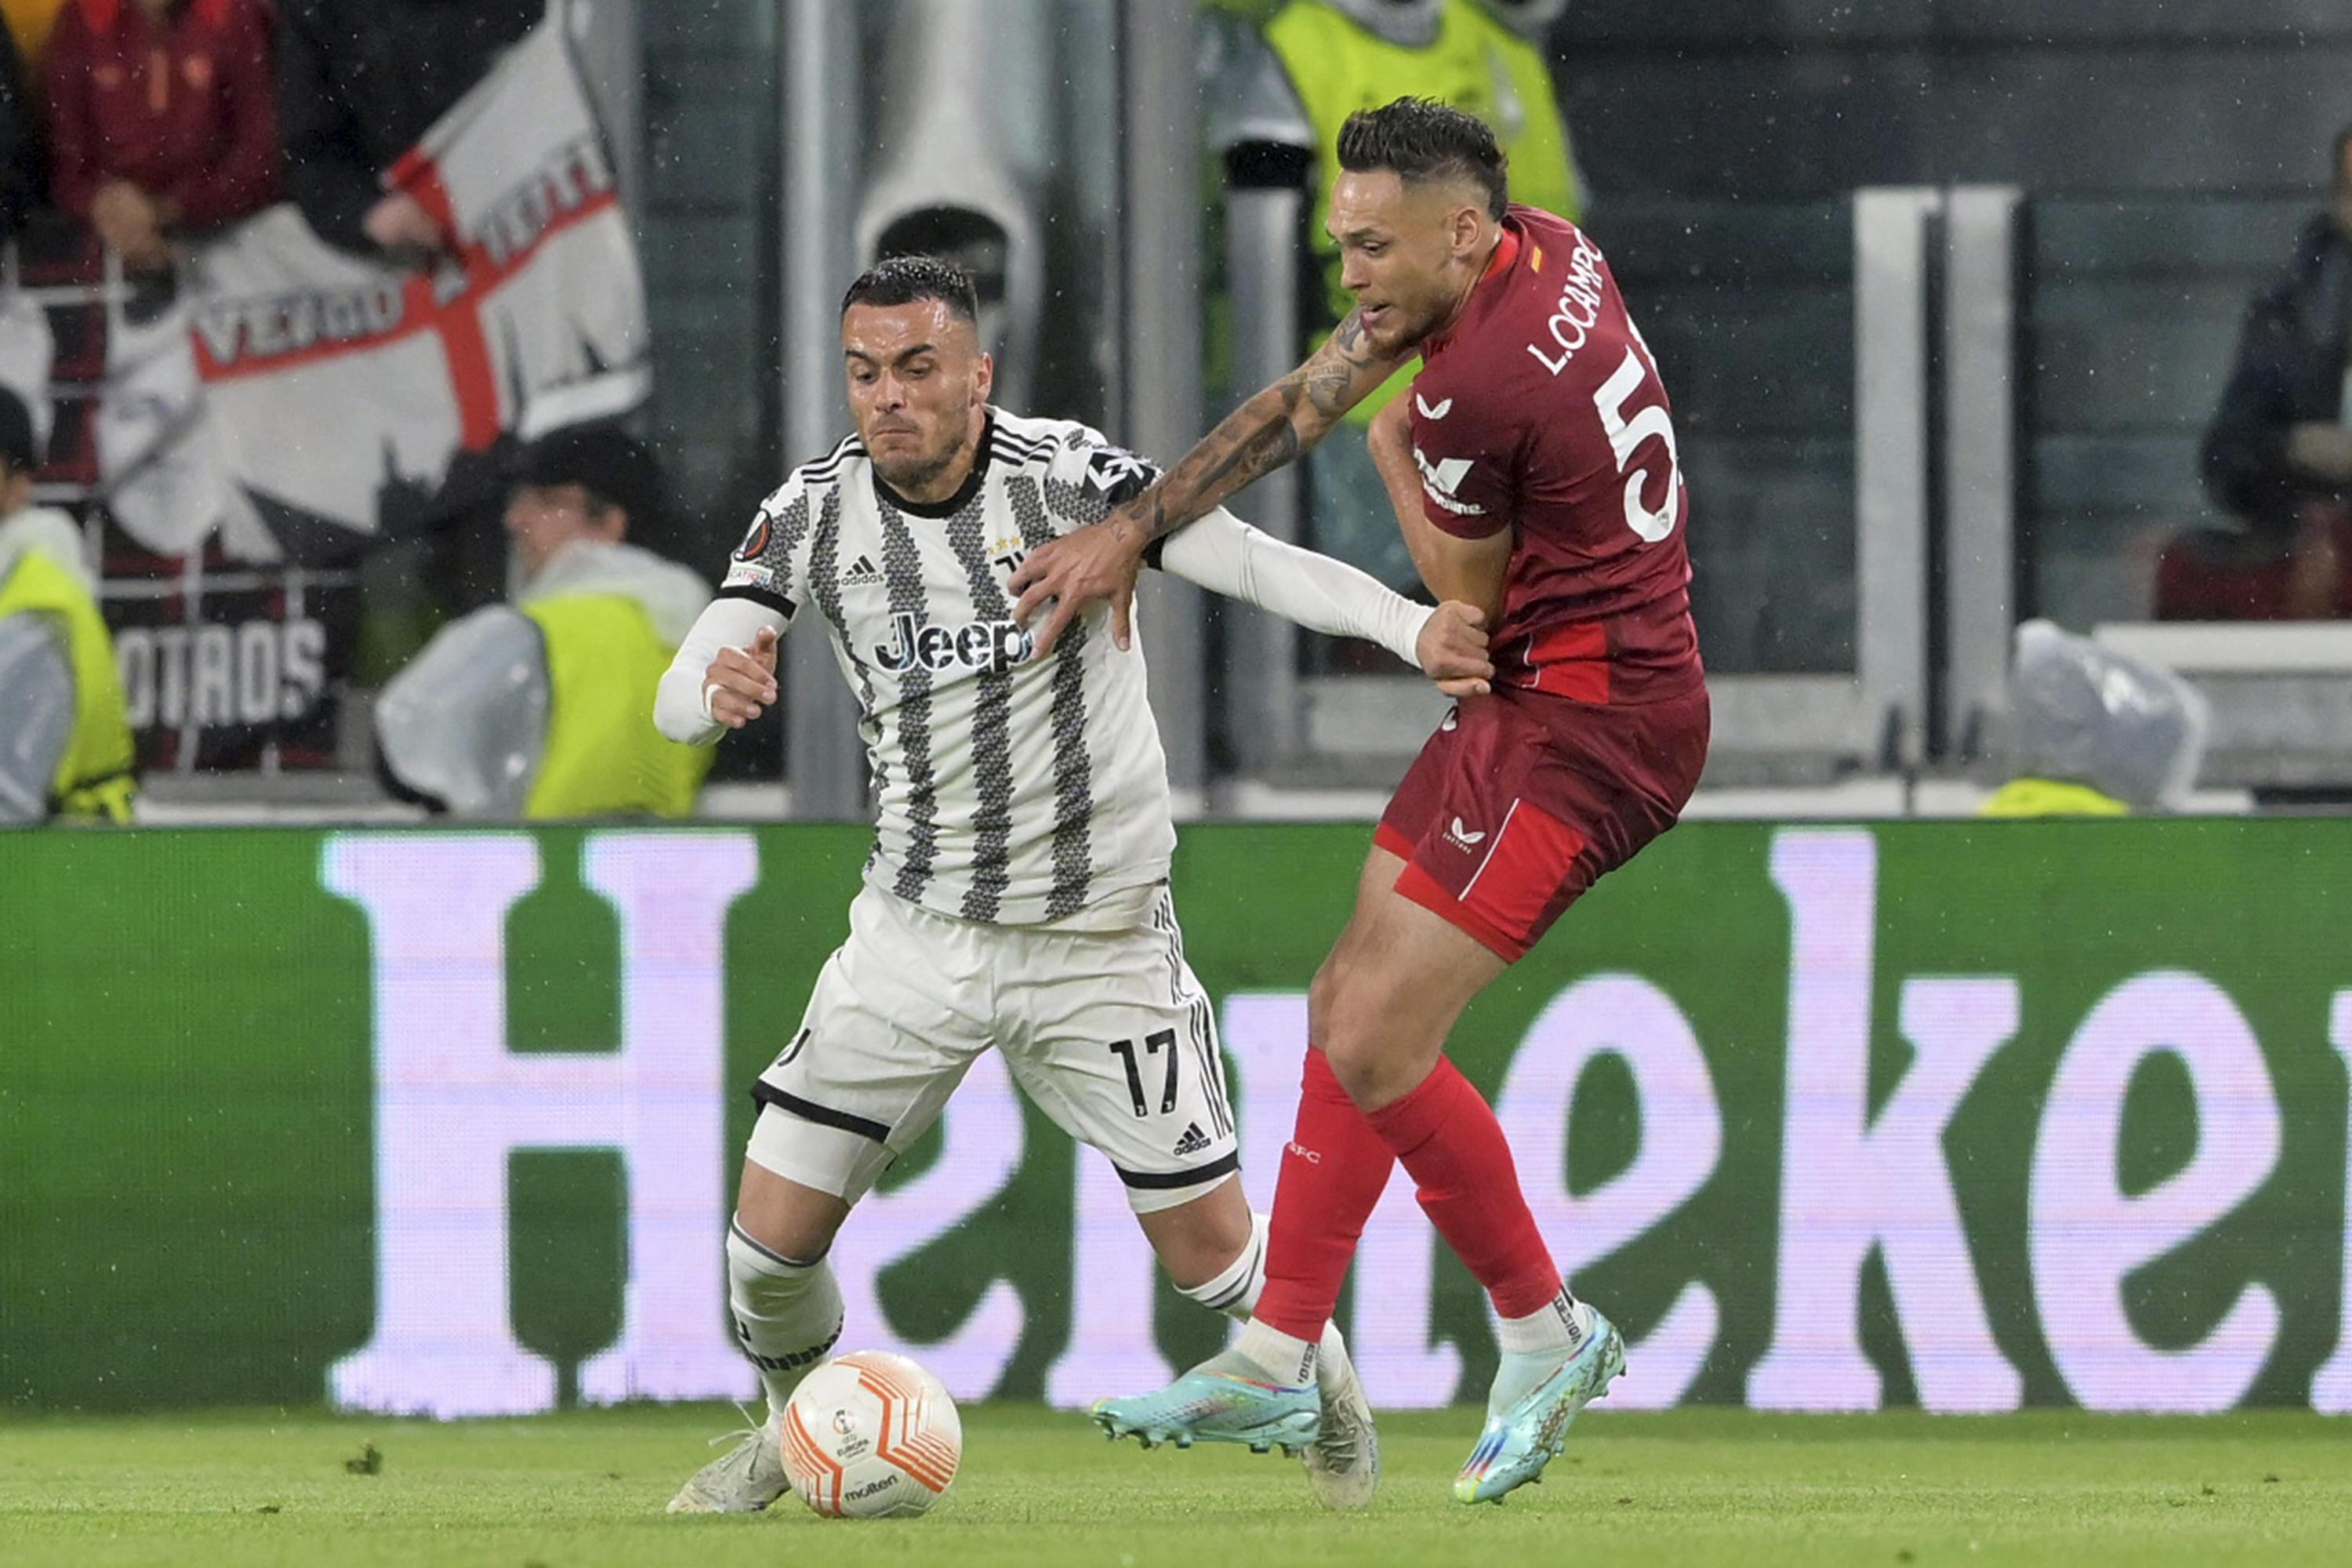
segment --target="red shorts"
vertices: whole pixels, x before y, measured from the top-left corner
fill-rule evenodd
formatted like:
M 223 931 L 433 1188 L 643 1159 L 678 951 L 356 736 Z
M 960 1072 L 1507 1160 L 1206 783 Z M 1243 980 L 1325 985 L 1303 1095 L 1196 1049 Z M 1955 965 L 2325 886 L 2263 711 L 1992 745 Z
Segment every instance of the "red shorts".
M 1506 688 L 1460 703 L 1423 748 L 1400 784 L 1377 829 L 1375 844 L 1407 860 L 1395 889 L 1442 916 L 1510 963 L 1524 955 L 1580 893 L 1673 825 L 1696 784 L 1709 742 L 1709 703 L 1704 688 L 1663 701 L 1607 707 Z

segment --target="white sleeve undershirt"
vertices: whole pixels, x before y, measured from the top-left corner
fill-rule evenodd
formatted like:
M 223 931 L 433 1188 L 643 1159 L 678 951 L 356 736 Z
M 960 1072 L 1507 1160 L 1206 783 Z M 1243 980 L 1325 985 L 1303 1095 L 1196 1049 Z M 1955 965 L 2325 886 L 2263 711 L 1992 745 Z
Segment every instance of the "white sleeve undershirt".
M 708 668 L 725 647 L 750 648 L 760 628 L 772 628 L 781 635 L 787 626 L 786 617 L 776 610 L 745 598 L 722 597 L 713 600 L 695 621 L 658 685 L 653 717 L 657 728 L 669 741 L 698 746 L 713 742 L 728 731 L 710 715 L 706 687 Z
M 1277 541 L 1219 507 L 1171 536 L 1161 550 L 1161 567 L 1212 592 L 1244 601 L 1324 635 L 1371 640 L 1417 669 L 1417 640 L 1433 610 L 1403 598 L 1354 566 Z M 706 679 L 709 664 L 727 647 L 750 647 L 762 626 L 782 632 L 788 623 L 781 613 L 748 599 L 725 597 L 712 601 L 692 626 L 658 686 L 653 718 L 661 732 L 676 743 L 709 744 L 726 732 L 708 707 Z
M 1218 507 L 1168 537 L 1161 550 L 1161 568 L 1221 595 L 1242 600 L 1324 635 L 1358 638 L 1381 645 L 1408 665 L 1418 669 L 1417 638 L 1433 610 L 1406 599 L 1353 566 L 1279 541 Z

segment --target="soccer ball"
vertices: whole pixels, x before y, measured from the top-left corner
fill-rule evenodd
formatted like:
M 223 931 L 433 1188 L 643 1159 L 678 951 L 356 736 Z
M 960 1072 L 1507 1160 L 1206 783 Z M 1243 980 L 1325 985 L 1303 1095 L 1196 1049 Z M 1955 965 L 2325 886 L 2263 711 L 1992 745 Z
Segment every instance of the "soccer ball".
M 945 1498 L 959 1467 L 961 1445 L 961 1419 L 950 1394 L 932 1374 L 905 1356 L 870 1350 L 842 1356 L 811 1372 L 792 1395 L 782 1416 L 781 1447 L 784 1468 L 794 1489 L 812 1510 L 824 1517 L 870 1518 L 920 1515 Z

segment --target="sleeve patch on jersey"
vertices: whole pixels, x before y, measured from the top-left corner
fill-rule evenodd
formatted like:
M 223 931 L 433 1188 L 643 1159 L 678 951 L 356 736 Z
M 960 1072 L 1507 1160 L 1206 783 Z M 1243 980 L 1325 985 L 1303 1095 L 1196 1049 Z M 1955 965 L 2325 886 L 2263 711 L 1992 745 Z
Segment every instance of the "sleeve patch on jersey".
M 729 589 L 750 589 L 772 596 L 782 603 L 785 596 L 776 573 L 765 566 L 749 562 L 739 562 L 727 574 L 723 586 Z
M 1415 445 L 1412 454 L 1422 476 L 1425 491 L 1432 501 L 1455 516 L 1484 516 L 1485 508 L 1459 498 L 1455 492 L 1471 469 L 1473 459 L 1461 458 L 1439 459 L 1433 463 Z
M 772 516 L 766 508 L 762 507 L 735 553 L 739 561 L 749 562 L 758 557 L 768 547 L 772 529 Z
M 1121 448 L 1107 446 L 1089 451 L 1086 462 L 1085 488 L 1111 506 L 1119 506 L 1141 493 L 1159 477 L 1159 469 L 1149 461 Z

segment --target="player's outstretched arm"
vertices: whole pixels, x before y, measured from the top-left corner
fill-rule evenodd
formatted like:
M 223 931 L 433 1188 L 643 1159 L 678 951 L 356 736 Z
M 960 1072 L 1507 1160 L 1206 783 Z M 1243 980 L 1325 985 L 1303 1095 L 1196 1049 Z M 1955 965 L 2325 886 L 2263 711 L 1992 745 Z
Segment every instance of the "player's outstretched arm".
M 779 699 L 776 648 L 787 620 L 776 609 L 745 599 L 722 596 L 704 608 L 658 684 L 654 713 L 656 725 L 667 738 L 683 744 L 709 744 L 730 729 L 741 729 Z
M 1373 641 L 1425 673 L 1452 696 L 1486 691 L 1494 672 L 1487 655 L 1483 616 L 1468 605 L 1451 604 L 1433 609 L 1412 603 L 1351 565 L 1274 539 L 1219 507 L 1174 534 L 1162 548 L 1161 567 L 1223 596 L 1240 600 L 1322 634 Z
M 1488 627 L 1499 624 L 1513 535 L 1507 524 L 1479 539 L 1445 532 L 1430 521 L 1423 502 L 1423 484 L 1412 454 L 1409 408 L 1402 396 L 1376 414 L 1368 430 L 1368 449 L 1387 489 L 1403 539 L 1425 585 L 1441 601 L 1457 601 L 1478 606 Z
M 1350 409 L 1386 380 L 1409 356 L 1378 353 L 1352 311 L 1307 363 L 1245 402 L 1149 488 L 1096 524 L 1032 551 L 1010 582 L 1016 595 L 1015 618 L 1026 626 L 1049 600 L 1055 603 L 1035 639 L 1040 656 L 1049 652 L 1072 619 L 1095 603 L 1112 603 L 1114 639 L 1122 650 L 1130 645 L 1130 602 L 1143 552 L 1152 543 L 1202 517 L 1255 479 L 1286 464 L 1318 443 Z

